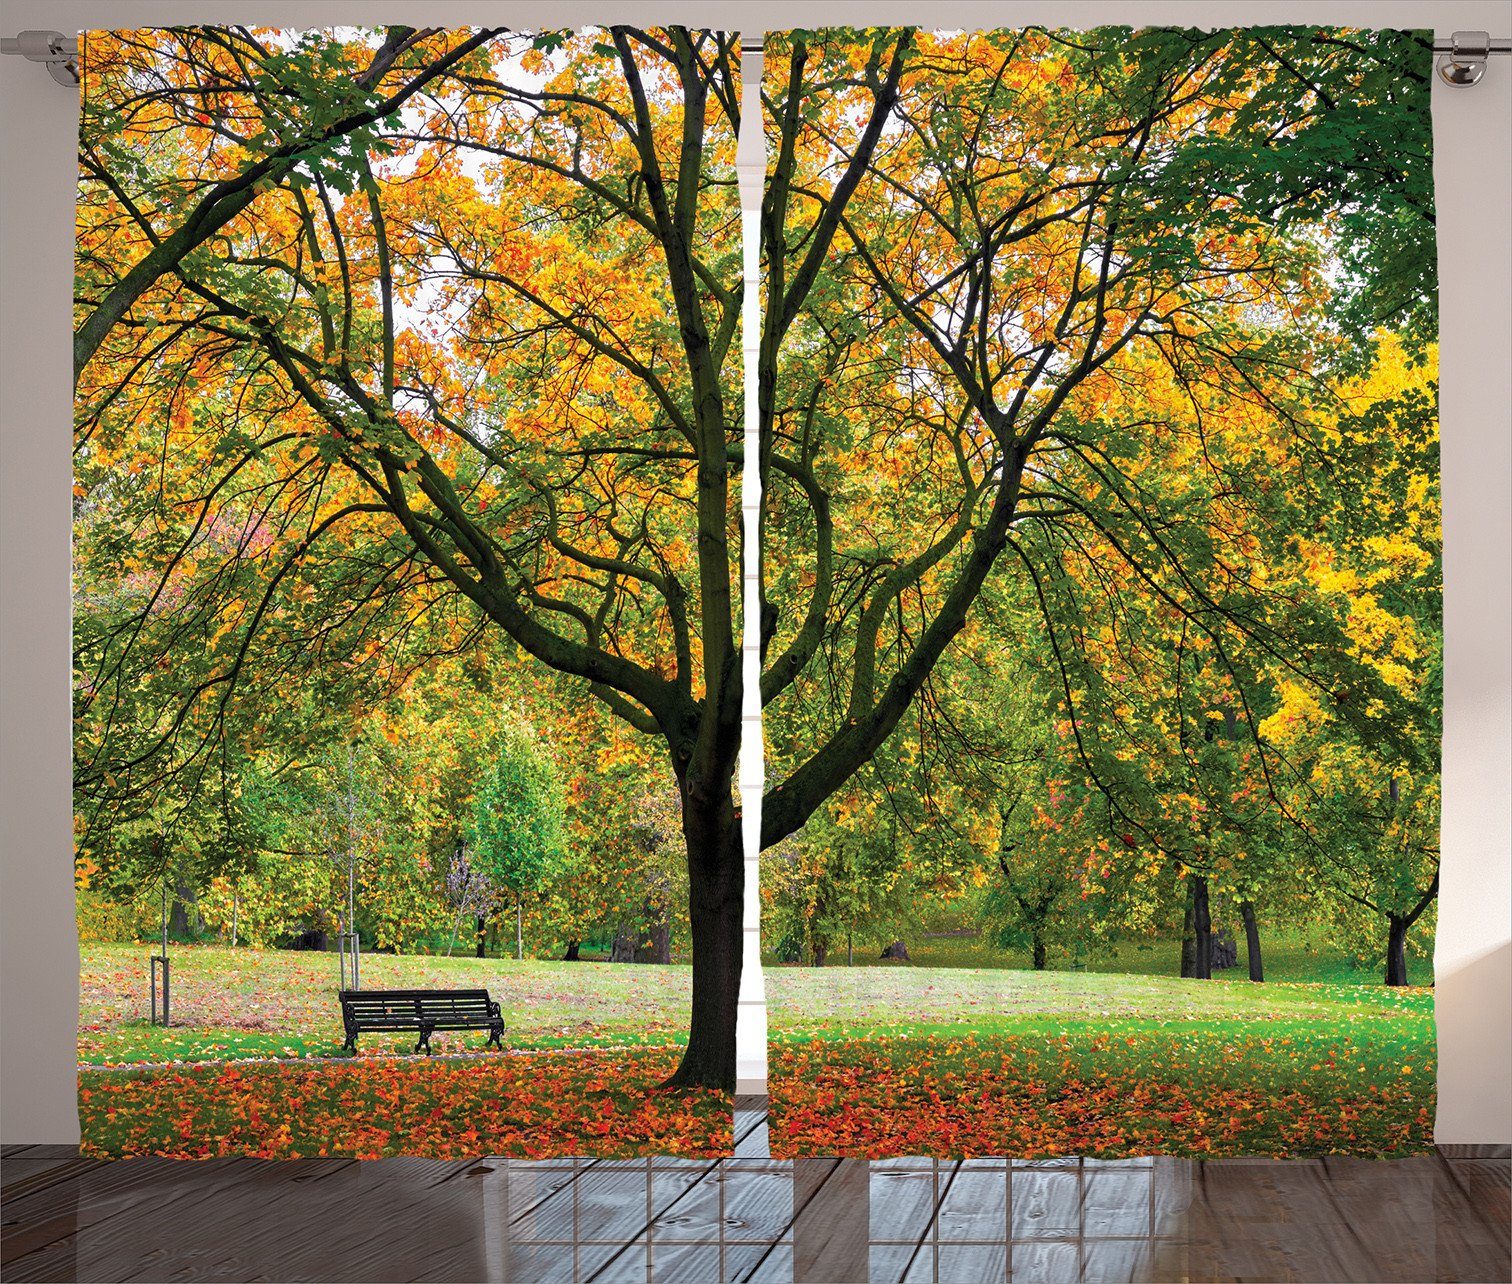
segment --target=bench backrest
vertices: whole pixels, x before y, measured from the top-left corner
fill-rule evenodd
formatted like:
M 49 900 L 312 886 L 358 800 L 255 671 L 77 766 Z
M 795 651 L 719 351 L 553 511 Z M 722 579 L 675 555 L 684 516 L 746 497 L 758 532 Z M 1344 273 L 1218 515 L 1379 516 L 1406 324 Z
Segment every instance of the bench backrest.
M 344 1010 L 360 1020 L 385 1019 L 412 1019 L 443 1020 L 450 1017 L 474 1017 L 490 1013 L 492 1002 L 486 989 L 463 990 L 370 990 L 342 991 L 339 996 Z

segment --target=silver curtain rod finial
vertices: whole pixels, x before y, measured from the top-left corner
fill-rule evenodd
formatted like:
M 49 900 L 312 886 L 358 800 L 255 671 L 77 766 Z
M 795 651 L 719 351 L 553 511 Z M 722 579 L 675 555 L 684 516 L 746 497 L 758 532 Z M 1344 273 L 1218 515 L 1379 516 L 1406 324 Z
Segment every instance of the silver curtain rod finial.
M 19 55 L 31 61 L 45 65 L 50 75 L 58 84 L 76 88 L 80 83 L 77 60 L 77 40 L 56 31 L 23 31 L 16 37 L 0 39 L 0 54 Z
M 1448 42 L 1435 41 L 1434 49 L 1441 54 L 1436 65 L 1441 79 L 1453 86 L 1466 86 L 1476 84 L 1484 75 L 1489 57 L 1494 54 L 1503 55 L 1512 53 L 1512 39 L 1498 38 L 1494 39 L 1485 32 L 1458 31 L 1454 33 Z

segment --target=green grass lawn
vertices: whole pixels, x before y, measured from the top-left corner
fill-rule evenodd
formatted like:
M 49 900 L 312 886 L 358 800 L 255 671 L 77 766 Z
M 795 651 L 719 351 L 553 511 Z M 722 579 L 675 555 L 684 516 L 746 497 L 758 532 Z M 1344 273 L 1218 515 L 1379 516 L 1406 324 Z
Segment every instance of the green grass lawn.
M 902 966 L 767 969 L 775 1154 L 1410 1154 L 1431 1140 L 1435 1055 L 1432 990 L 1311 981 L 1186 980 L 1156 975 Z M 309 1058 L 336 1056 L 342 1044 L 335 955 L 184 946 L 173 949 L 173 1028 L 148 1026 L 145 945 L 87 945 L 82 966 L 81 1097 L 91 1143 L 110 1153 L 401 1153 L 411 1145 L 493 1145 L 529 1155 L 538 1135 L 551 1154 L 609 1142 L 598 1130 L 609 1111 L 650 1146 L 715 1147 L 712 1105 L 676 1115 L 646 1093 L 671 1067 L 684 1034 L 691 986 L 688 967 L 364 955 L 364 984 L 372 988 L 486 986 L 503 1005 L 507 1048 L 548 1055 L 418 1063 L 374 1058 L 311 1064 Z M 391 1127 L 349 1128 L 341 1101 L 352 1100 L 355 1120 L 385 1116 L 400 1075 L 450 1075 L 466 1099 L 529 1098 L 530 1112 L 500 1105 L 485 1137 L 430 1135 L 424 1112 Z M 300 1079 L 320 1126 L 278 1106 L 293 1088 L 256 1075 L 275 1072 L 332 1078 L 328 1087 Z M 363 1037 L 363 1052 L 410 1052 L 411 1036 Z M 173 1129 L 220 1135 L 219 1150 L 185 1150 Z M 437 1051 L 482 1050 L 482 1035 L 436 1036 Z M 569 1102 L 538 1092 L 543 1076 L 561 1083 L 580 1077 Z M 636 1094 L 613 1099 L 622 1068 L 639 1066 Z M 221 1063 L 266 1058 L 286 1064 L 242 1069 Z M 281 1141 L 255 1141 L 276 1117 Z
M 79 1059 L 92 1064 L 328 1056 L 339 1053 L 344 1038 L 336 992 L 340 983 L 336 953 L 172 946 L 172 1027 L 165 1029 L 148 1024 L 148 956 L 152 948 L 143 944 L 87 944 L 82 947 Z M 368 988 L 487 988 L 501 1004 L 506 1024 L 506 1046 L 517 1049 L 675 1044 L 684 1041 L 691 982 L 687 966 L 639 966 L 373 954 L 362 956 L 363 985 Z M 414 1037 L 363 1035 L 359 1046 L 365 1051 L 411 1051 Z M 433 1041 L 438 1053 L 482 1046 L 484 1035 L 438 1034 Z
M 1431 990 L 1308 982 L 1197 981 L 1153 976 L 915 967 L 773 970 L 767 972 L 774 1154 L 962 1154 L 1413 1154 L 1430 1142 L 1437 1066 Z
M 1379 984 L 1249 983 L 1238 970 L 1210 983 L 1134 973 L 1017 971 L 1004 968 L 904 966 L 820 968 L 772 967 L 766 973 L 772 1032 L 778 1038 L 851 1037 L 867 1030 L 884 1035 L 960 1031 L 965 1025 L 982 1033 L 1057 1030 L 1070 1023 L 1108 1029 L 1210 1021 L 1317 1023 L 1331 1030 L 1363 1022 L 1431 1032 L 1432 992 L 1389 990 Z M 89 944 L 83 949 L 79 1060 L 93 1064 L 330 1056 L 342 1047 L 335 954 L 190 946 L 173 947 L 173 1026 L 166 1030 L 148 1024 L 146 944 Z M 509 1047 L 530 1049 L 676 1044 L 684 1040 L 691 974 L 686 965 L 645 966 L 373 954 L 363 956 L 364 983 L 368 988 L 485 986 L 503 1005 Z M 408 1051 L 412 1038 L 366 1036 L 363 1050 Z M 437 1050 L 469 1048 L 480 1040 L 466 1035 L 437 1036 Z

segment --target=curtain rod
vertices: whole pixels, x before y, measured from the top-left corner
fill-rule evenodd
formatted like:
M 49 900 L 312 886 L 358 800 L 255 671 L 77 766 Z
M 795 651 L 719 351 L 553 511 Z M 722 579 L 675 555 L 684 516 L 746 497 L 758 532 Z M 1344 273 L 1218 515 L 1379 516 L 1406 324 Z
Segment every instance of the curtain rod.
M 1438 55 L 1437 70 L 1445 83 L 1456 86 L 1474 85 L 1483 77 L 1489 56 L 1512 54 L 1512 38 L 1494 38 L 1484 31 L 1459 31 L 1446 38 L 1436 38 L 1431 48 Z M 23 31 L 17 37 L 0 38 L 0 54 L 21 56 L 46 66 L 50 75 L 57 83 L 76 87 L 79 83 L 77 63 L 77 40 L 56 31 Z M 742 40 L 742 49 L 751 52 L 760 51 L 760 42 Z
M 75 88 L 80 84 L 77 67 L 77 40 L 56 31 L 24 31 L 15 37 L 0 38 L 0 54 L 20 56 L 45 65 L 51 77 L 58 83 Z

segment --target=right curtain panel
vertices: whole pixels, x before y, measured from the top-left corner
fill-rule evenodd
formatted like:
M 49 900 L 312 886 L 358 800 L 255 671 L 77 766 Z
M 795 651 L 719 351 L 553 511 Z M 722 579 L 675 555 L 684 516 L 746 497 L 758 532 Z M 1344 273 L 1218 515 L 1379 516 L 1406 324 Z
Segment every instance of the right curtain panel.
M 767 789 L 762 815 L 762 887 L 773 1155 L 1401 1155 L 1430 1145 L 1436 1085 L 1431 951 L 1437 890 L 1442 639 L 1429 33 L 1292 27 L 1226 30 L 822 30 L 768 35 L 764 71 L 768 168 L 763 214 L 761 643 Z

